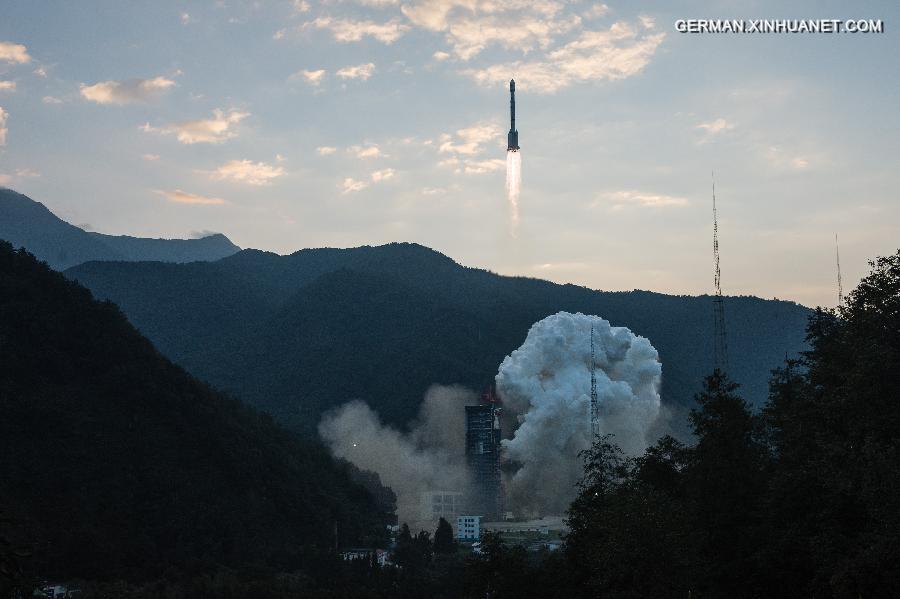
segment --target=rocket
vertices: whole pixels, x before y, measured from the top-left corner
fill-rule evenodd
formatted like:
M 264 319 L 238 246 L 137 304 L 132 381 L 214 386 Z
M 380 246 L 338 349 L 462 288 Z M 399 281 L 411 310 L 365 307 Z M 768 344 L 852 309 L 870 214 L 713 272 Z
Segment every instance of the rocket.
M 508 144 L 507 151 L 515 152 L 519 150 L 518 139 L 518 134 L 515 123 L 515 82 L 512 78 L 509 85 L 510 97 L 510 112 L 511 126 L 508 135 Z

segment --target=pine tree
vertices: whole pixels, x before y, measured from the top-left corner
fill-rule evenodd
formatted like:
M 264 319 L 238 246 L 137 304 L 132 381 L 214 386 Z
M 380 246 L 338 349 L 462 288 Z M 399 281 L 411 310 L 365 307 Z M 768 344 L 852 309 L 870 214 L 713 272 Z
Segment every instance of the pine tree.
M 439 520 L 434 536 L 434 549 L 435 553 L 447 554 L 455 551 L 455 544 L 453 536 L 453 529 L 449 522 L 442 517 Z

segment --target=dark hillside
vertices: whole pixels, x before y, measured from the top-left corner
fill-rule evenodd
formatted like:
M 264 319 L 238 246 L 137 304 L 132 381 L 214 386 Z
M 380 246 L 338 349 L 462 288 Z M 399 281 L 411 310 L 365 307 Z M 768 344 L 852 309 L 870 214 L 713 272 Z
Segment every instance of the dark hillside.
M 318 443 L 300 440 L 272 423 L 270 418 L 207 387 L 159 354 L 127 321 L 113 304 L 96 302 L 89 291 L 4 242 L 0 244 L 0 484 L 0 509 L 21 524 L 29 543 L 36 548 L 33 565 L 42 576 L 140 580 L 173 573 L 262 564 L 287 571 L 301 568 L 310 550 L 334 547 L 336 526 L 342 544 L 371 543 L 381 538 L 384 520 L 370 494 L 352 481 L 347 467 L 337 464 Z

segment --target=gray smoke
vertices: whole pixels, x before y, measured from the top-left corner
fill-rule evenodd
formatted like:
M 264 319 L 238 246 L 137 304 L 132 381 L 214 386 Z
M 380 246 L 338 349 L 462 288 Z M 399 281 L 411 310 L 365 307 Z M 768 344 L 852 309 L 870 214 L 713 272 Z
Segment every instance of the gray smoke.
M 426 394 L 417 418 L 411 425 L 409 433 L 404 433 L 382 423 L 378 415 L 363 401 L 352 401 L 325 415 L 319 425 L 319 433 L 334 455 L 347 460 L 360 468 L 378 473 L 383 483 L 391 488 L 397 496 L 399 521 L 409 523 L 413 530 L 433 528 L 433 523 L 422 511 L 421 500 L 423 492 L 444 491 L 468 492 L 469 477 L 465 463 L 465 405 L 476 403 L 475 393 L 458 386 L 433 386 Z
M 520 423 L 512 438 L 503 442 L 507 459 L 521 466 L 506 482 L 508 506 L 517 513 L 527 515 L 562 514 L 575 496 L 575 484 L 582 474 L 582 463 L 577 454 L 590 444 L 590 330 L 594 328 L 595 362 L 601 434 L 614 433 L 616 441 L 627 453 L 636 454 L 645 449 L 658 429 L 656 424 L 660 414 L 659 390 L 661 370 L 657 352 L 647 339 L 636 335 L 625 327 L 612 327 L 608 321 L 596 316 L 559 312 L 532 325 L 524 344 L 504 360 L 496 377 L 497 389 L 506 410 L 516 413 Z

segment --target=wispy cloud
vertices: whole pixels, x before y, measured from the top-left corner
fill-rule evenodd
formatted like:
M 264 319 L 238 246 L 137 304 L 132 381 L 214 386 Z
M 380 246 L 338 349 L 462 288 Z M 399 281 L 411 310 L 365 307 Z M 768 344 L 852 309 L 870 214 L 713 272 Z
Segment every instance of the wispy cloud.
M 410 26 L 403 23 L 398 19 L 393 19 L 387 22 L 382 23 L 366 20 L 358 20 L 335 18 L 325 16 L 317 18 L 302 25 L 300 29 L 322 29 L 330 31 L 335 40 L 341 42 L 357 42 L 366 37 L 371 37 L 385 44 L 392 44 L 409 31 Z
M 213 111 L 213 118 L 184 121 L 169 124 L 159 128 L 154 127 L 147 123 L 140 128 L 146 132 L 153 132 L 165 134 L 174 134 L 179 142 L 183 144 L 206 143 L 219 144 L 236 136 L 235 126 L 251 114 L 234 110 L 227 112 L 218 109 Z
M 523 60 L 461 71 L 482 85 L 495 85 L 504 84 L 513 76 L 520 87 L 539 93 L 550 94 L 579 82 L 624 79 L 638 74 L 645 68 L 665 37 L 665 33 L 657 33 L 642 26 L 636 27 L 624 22 L 617 22 L 608 29 L 599 31 L 583 31 L 573 40 L 553 50 L 534 60 Z
M 228 180 L 245 183 L 252 185 L 267 185 L 271 184 L 272 180 L 284 175 L 286 171 L 281 167 L 275 166 L 260 162 L 255 163 L 249 160 L 232 160 L 220 166 L 212 173 L 212 178 L 220 180 Z
M 15 174 L 0 173 L 0 185 L 8 185 L 16 181 L 20 181 L 23 179 L 40 177 L 40 173 L 32 169 L 26 168 L 19 168 L 13 173 Z
M 734 128 L 734 124 L 729 122 L 723 118 L 718 118 L 712 121 L 698 124 L 696 128 L 703 130 L 710 135 L 715 135 Z
M 0 91 L 9 91 L 11 92 L 16 90 L 17 86 L 15 81 L 4 80 L 0 80 Z
M 292 80 L 301 80 L 313 87 L 318 87 L 323 82 L 327 72 L 323 69 L 319 69 L 317 70 L 301 70 L 296 72 L 288 78 Z
M 376 158 L 385 156 L 377 145 L 372 144 L 365 146 L 355 145 L 348 148 L 348 151 L 353 154 L 358 158 L 366 159 L 371 158 Z
M 0 106 L 0 146 L 6 146 L 6 139 L 8 131 L 7 125 L 8 119 L 8 113 Z
M 160 155 L 155 154 L 146 153 L 142 155 L 142 159 L 146 161 L 157 161 L 160 159 Z
M 31 57 L 28 53 L 25 45 L 13 43 L 14 42 L 0 42 L 0 62 L 4 62 L 14 64 L 26 64 L 31 61 Z
M 457 130 L 454 134 L 443 134 L 440 138 L 439 153 L 453 153 L 471 156 L 482 152 L 486 143 L 500 139 L 503 131 L 496 123 L 480 122 L 471 126 Z
M 654 208 L 683 207 L 689 205 L 689 199 L 682 197 L 631 190 L 609 192 L 601 193 L 593 206 L 603 205 L 607 206 L 612 210 L 620 210 L 629 207 Z
M 378 170 L 371 173 L 371 178 L 373 182 L 378 182 L 385 181 L 392 178 L 395 174 L 394 170 L 390 168 Z
M 199 205 L 221 205 L 227 203 L 224 199 L 216 197 L 209 197 L 197 194 L 186 192 L 179 189 L 168 191 L 160 190 L 156 192 L 165 197 L 168 201 L 176 203 Z
M 369 186 L 368 182 L 357 180 L 349 177 L 344 179 L 343 183 L 341 185 L 342 193 L 346 194 L 361 191 Z
M 61 99 L 53 96 L 47 95 L 42 98 L 42 103 L 50 105 L 58 104 L 62 104 L 64 102 Z
M 343 79 L 357 79 L 366 80 L 370 78 L 375 71 L 375 67 L 374 63 L 364 63 L 359 65 L 343 67 L 336 72 L 337 76 Z
M 157 98 L 168 89 L 176 85 L 175 81 L 161 76 L 150 79 L 133 79 L 125 81 L 105 81 L 91 85 L 81 84 L 80 89 L 81 96 L 87 100 L 100 104 L 113 104 L 120 105 L 150 101 Z
M 316 148 L 317 153 L 322 156 L 333 154 L 337 151 L 337 148 L 330 146 L 320 146 Z
M 404 4 L 401 10 L 412 23 L 427 30 L 444 33 L 446 40 L 455 54 L 464 61 L 470 59 L 492 44 L 528 53 L 537 48 L 547 49 L 556 37 L 581 25 L 581 16 L 562 11 L 566 3 L 552 0 L 538 0 L 531 2 L 516 0 L 501 2 L 490 0 L 419 0 Z

